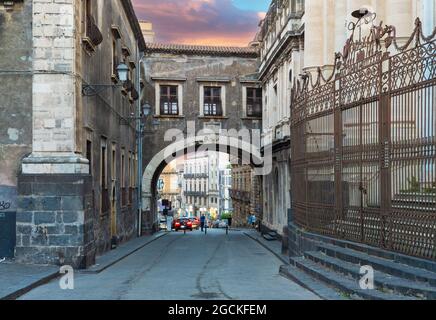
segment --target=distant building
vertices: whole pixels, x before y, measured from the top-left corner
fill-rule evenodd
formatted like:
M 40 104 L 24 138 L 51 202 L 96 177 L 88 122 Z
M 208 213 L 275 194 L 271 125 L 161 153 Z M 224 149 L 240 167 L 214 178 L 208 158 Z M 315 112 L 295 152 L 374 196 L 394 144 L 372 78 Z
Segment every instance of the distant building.
M 177 164 L 178 164 L 177 160 L 172 162 L 165 168 L 160 177 L 158 183 L 158 190 L 160 198 L 160 201 L 166 200 L 171 202 L 172 208 L 173 210 L 177 210 L 181 208 L 181 203 L 180 198 L 181 190 L 179 184 L 179 177 L 177 169 L 178 168 Z
M 232 187 L 232 171 L 230 166 L 226 168 L 221 170 L 220 171 L 220 211 L 221 213 L 228 212 L 232 212 L 233 208 L 232 204 L 232 200 L 230 196 L 230 190 Z
M 153 30 L 153 25 L 151 22 L 142 20 L 141 19 L 140 24 L 141 29 L 145 42 L 148 43 L 154 43 L 155 41 L 155 33 Z
M 233 224 L 236 226 L 245 226 L 249 216 L 254 214 L 257 218 L 257 220 L 262 220 L 263 216 L 262 203 L 262 183 L 261 178 L 255 175 L 251 166 L 247 165 L 233 165 L 231 172 L 232 178 L 232 186 L 230 192 L 230 196 L 232 200 L 233 208 Z

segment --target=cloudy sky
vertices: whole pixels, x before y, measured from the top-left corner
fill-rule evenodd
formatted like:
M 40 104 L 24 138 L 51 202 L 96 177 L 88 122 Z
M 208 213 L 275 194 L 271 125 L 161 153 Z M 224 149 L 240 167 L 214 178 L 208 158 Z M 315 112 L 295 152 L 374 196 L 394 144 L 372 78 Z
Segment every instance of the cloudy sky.
M 213 45 L 238 46 L 246 46 L 254 37 L 256 33 L 259 21 L 265 15 L 271 0 L 133 0 L 134 5 L 139 19 L 147 20 L 152 22 L 157 38 L 157 42 L 171 43 Z

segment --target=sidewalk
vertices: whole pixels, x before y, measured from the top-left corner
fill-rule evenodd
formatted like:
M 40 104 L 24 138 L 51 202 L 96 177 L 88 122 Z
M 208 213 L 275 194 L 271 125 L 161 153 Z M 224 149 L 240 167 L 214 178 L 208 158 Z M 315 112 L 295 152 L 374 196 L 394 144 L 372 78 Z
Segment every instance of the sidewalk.
M 110 267 L 143 248 L 149 244 L 157 240 L 162 237 L 168 234 L 164 232 L 159 232 L 155 234 L 150 236 L 145 236 L 138 238 L 133 239 L 130 241 L 122 244 L 114 250 L 110 251 L 106 253 L 102 256 L 96 258 L 96 264 L 88 269 L 78 271 L 81 273 L 100 273 Z
M 0 300 L 13 300 L 37 287 L 46 283 L 56 278 L 59 274 L 59 267 L 53 266 L 38 266 L 18 264 L 10 261 L 0 263 Z
M 14 300 L 37 287 L 47 283 L 59 276 L 59 266 L 46 266 L 24 265 L 10 261 L 0 262 L 0 300 Z M 86 270 L 80 270 L 79 273 L 99 273 L 103 271 L 117 263 L 151 243 L 166 235 L 167 234 L 162 232 L 149 236 L 145 236 L 140 238 L 136 238 L 101 256 L 96 259 L 97 264 Z
M 257 231 L 253 229 L 248 229 L 243 231 L 245 235 L 257 242 L 271 252 L 279 259 L 285 264 L 290 264 L 288 255 L 282 254 L 282 243 L 279 241 L 268 241 L 262 237 L 262 235 Z

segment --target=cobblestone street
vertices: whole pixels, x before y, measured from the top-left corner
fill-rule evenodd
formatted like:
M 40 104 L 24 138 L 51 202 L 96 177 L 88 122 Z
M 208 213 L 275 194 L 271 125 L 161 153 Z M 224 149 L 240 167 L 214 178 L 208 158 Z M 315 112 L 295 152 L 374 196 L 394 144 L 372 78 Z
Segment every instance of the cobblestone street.
M 274 299 L 286 300 L 317 299 L 315 295 L 278 274 L 279 268 L 282 262 L 271 253 L 241 232 L 231 232 L 227 237 L 224 230 L 210 230 L 207 236 L 198 231 L 191 233 L 172 233 L 154 242 L 110 268 L 99 274 L 75 274 L 75 290 L 60 290 L 58 279 L 29 293 L 21 299 L 83 300 L 92 299 L 127 300 L 133 299 L 174 300 L 231 299 L 269 300 Z

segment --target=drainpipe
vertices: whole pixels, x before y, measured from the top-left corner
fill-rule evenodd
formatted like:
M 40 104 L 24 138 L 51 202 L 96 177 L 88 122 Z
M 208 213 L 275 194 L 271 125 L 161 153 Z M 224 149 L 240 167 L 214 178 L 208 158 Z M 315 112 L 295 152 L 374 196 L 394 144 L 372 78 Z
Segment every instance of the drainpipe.
M 143 148 L 142 120 L 141 117 L 142 113 L 141 98 L 141 88 L 140 84 L 142 68 L 141 67 L 142 62 L 144 55 L 143 51 L 137 55 L 137 66 L 138 70 L 137 75 L 137 90 L 139 97 L 137 104 L 137 118 L 136 122 L 137 142 L 138 156 L 137 171 L 138 169 L 137 176 L 138 181 L 137 186 L 138 190 L 137 195 L 138 217 L 137 223 L 138 225 L 138 237 L 142 237 L 142 174 Z M 136 49 L 139 50 L 139 41 Z

